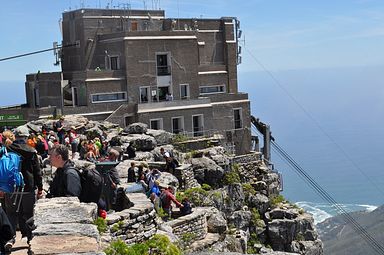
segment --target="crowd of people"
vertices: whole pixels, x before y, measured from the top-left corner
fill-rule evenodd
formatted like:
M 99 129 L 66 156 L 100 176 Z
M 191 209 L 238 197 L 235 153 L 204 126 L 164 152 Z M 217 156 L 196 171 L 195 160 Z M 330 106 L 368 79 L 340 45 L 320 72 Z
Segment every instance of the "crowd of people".
M 80 198 L 83 190 L 81 176 L 71 159 L 77 158 L 94 162 L 120 162 L 123 152 L 130 158 L 135 158 L 135 150 L 130 143 L 126 151 L 122 151 L 119 142 L 115 140 L 107 141 L 106 135 L 90 138 L 77 134 L 77 129 L 74 125 L 67 131 L 64 126 L 64 118 L 62 117 L 53 124 L 52 128 L 43 125 L 41 132 L 34 132 L 25 127 L 17 129 L 13 132 L 9 130 L 0 130 L 0 147 L 5 146 L 7 150 L 18 154 L 22 157 L 20 171 L 23 176 L 25 185 L 11 194 L 0 191 L 0 252 L 10 251 L 15 242 L 15 232 L 17 225 L 22 235 L 28 242 L 32 239 L 33 219 L 33 210 L 36 200 L 43 197 L 42 162 L 47 157 L 51 166 L 55 167 L 56 171 L 46 197 L 56 197 L 75 196 Z M 180 202 L 175 198 L 174 188 L 163 185 L 158 180 L 162 172 L 157 169 L 149 169 L 143 164 L 137 165 L 133 161 L 128 171 L 127 182 L 140 184 L 147 195 L 154 205 L 157 212 L 162 209 L 169 219 L 172 215 L 172 203 L 181 209 L 182 214 L 187 214 L 191 212 L 188 200 Z M 113 167 L 104 176 L 103 188 L 104 194 L 98 202 L 99 214 L 105 217 L 107 211 L 112 209 L 116 199 L 117 186 L 121 183 L 117 169 Z M 166 151 L 161 147 L 160 152 L 166 164 L 164 171 L 174 174 L 178 163 L 171 151 Z M 15 201 L 14 197 L 15 193 L 20 194 L 19 201 Z

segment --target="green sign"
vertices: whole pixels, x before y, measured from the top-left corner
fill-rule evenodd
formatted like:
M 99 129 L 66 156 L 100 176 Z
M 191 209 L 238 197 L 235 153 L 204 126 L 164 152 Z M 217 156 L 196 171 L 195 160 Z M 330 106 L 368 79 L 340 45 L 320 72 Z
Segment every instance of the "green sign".
M 19 114 L 3 114 L 5 115 L 0 115 L 0 121 L 20 121 L 24 120 L 23 117 L 23 115 Z

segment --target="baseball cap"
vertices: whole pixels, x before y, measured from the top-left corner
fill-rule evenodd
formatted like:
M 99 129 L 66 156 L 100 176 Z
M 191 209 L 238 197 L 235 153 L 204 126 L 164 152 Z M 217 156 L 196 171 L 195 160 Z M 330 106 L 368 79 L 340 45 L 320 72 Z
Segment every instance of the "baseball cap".
M 28 128 L 25 126 L 20 126 L 16 128 L 14 132 L 15 136 L 18 137 L 28 137 L 30 135 L 29 132 Z

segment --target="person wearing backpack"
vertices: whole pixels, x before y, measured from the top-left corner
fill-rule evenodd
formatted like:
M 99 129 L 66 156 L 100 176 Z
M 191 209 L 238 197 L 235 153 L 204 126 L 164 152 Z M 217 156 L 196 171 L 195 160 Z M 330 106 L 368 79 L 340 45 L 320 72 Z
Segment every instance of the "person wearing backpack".
M 69 159 L 69 153 L 68 148 L 64 145 L 60 144 L 56 145 L 51 149 L 50 156 L 51 165 L 57 168 L 55 175 L 51 184 L 49 193 L 46 197 L 69 197 L 71 196 L 80 197 L 82 189 L 80 176 L 73 163 Z
M 16 234 L 5 212 L 0 205 L 0 254 L 4 254 L 6 252 L 10 252 L 10 251 L 12 247 L 12 241 L 11 241 Z
M 33 216 L 33 210 L 35 201 L 43 196 L 42 191 L 43 190 L 42 177 L 39 161 L 36 150 L 25 143 L 29 135 L 28 129 L 19 126 L 15 131 L 15 135 L 10 131 L 6 130 L 3 134 L 5 140 L 5 144 L 8 152 L 12 152 L 18 154 L 21 158 L 20 173 L 21 171 L 24 181 L 24 186 L 18 189 L 16 193 L 6 193 L 4 197 L 4 207 L 10 222 L 15 230 L 18 222 L 22 237 L 26 237 L 28 242 L 32 239 L 32 231 L 31 226 L 27 223 Z M 15 241 L 15 238 L 10 244 L 11 248 Z
M 173 193 L 174 193 L 174 188 L 171 186 L 169 186 L 169 187 L 161 190 L 160 198 L 161 204 L 161 206 L 166 214 L 167 214 L 167 218 L 170 219 L 172 215 L 172 202 L 176 204 L 177 207 L 182 208 L 184 205 L 178 201 Z M 160 188 L 162 188 L 164 186 L 160 184 Z

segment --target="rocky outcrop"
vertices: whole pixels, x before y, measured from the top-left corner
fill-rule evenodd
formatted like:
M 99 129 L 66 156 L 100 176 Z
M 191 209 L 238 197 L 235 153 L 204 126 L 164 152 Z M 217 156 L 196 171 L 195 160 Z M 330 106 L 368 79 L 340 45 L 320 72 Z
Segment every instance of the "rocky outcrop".
M 193 204 L 193 213 L 165 223 L 157 216 L 152 204 L 143 193 L 127 194 L 127 206 L 116 212 L 107 215 L 107 232 L 100 237 L 92 224 L 96 214 L 94 204 L 83 204 L 69 198 L 62 198 L 68 200 L 40 200 L 35 209 L 36 220 L 35 243 L 41 244 L 43 239 L 55 241 L 60 234 L 75 247 L 79 246 L 79 251 L 68 249 L 68 253 L 83 252 L 90 252 L 93 243 L 106 247 L 111 241 L 119 239 L 128 244 L 136 243 L 148 239 L 156 233 L 164 233 L 174 241 L 183 244 L 184 248 L 193 251 L 209 249 L 214 252 L 231 252 L 271 254 L 286 254 L 286 253 L 314 255 L 322 254 L 322 244 L 314 227 L 312 217 L 284 200 L 276 202 L 275 197 L 279 195 L 280 176 L 266 166 L 257 153 L 237 157 L 229 156 L 223 147 L 218 146 L 182 153 L 167 143 L 171 140 L 171 135 L 165 132 L 147 129 L 146 125 L 134 124 L 122 130 L 107 122 L 101 123 L 79 119 L 84 125 L 82 133 L 90 136 L 102 134 L 113 141 L 122 151 L 130 144 L 136 148 L 136 158 L 122 161 L 116 167 L 122 182 L 120 192 L 132 184 L 126 184 L 127 172 L 131 162 L 150 168 L 164 169 L 165 161 L 160 152 L 159 144 L 167 151 L 171 152 L 180 163 L 175 172 L 175 176 L 164 172 L 159 179 L 162 186 L 173 186 L 188 195 Z M 95 168 L 95 164 L 85 161 L 75 160 L 77 167 L 85 169 Z M 78 244 L 72 236 L 77 236 L 85 246 Z M 51 176 L 51 171 L 48 166 L 44 172 Z M 99 252 L 99 246 L 91 252 Z M 42 250 L 39 254 L 47 254 Z M 67 123 L 73 122 L 66 118 Z M 209 139 L 204 139 L 208 145 Z
M 97 205 L 92 203 L 88 204 L 80 203 L 77 198 L 64 198 L 42 199 L 37 201 L 34 210 L 34 221 L 36 228 L 33 232 L 34 237 L 31 242 L 31 250 L 35 255 L 52 254 L 79 253 L 85 253 L 87 252 L 96 254 L 100 252 L 99 241 L 100 237 L 97 228 L 93 223 L 97 216 Z

